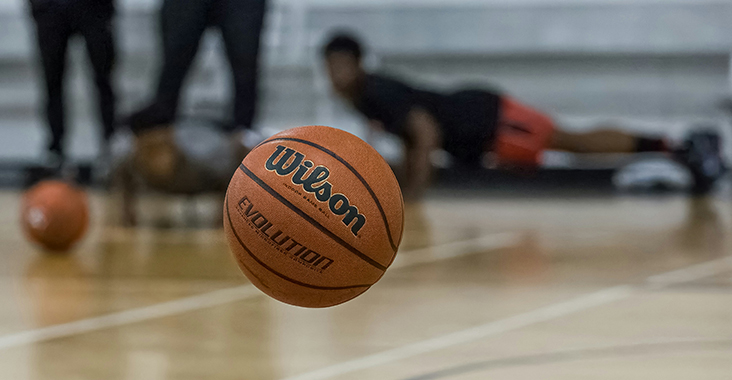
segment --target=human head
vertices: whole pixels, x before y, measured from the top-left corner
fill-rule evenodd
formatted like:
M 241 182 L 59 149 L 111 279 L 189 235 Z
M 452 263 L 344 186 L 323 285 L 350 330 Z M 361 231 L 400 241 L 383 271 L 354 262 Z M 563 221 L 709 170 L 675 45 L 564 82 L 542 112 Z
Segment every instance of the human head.
M 354 89 L 363 74 L 361 62 L 362 56 L 362 46 L 358 40 L 350 34 L 344 33 L 335 33 L 324 46 L 322 52 L 326 63 L 328 75 L 335 91 L 343 96 L 348 96 Z

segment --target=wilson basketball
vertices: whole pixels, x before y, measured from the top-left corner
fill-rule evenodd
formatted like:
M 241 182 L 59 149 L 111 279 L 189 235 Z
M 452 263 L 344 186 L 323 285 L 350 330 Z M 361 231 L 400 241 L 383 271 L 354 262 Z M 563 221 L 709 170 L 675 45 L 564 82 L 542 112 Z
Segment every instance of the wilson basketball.
M 350 133 L 324 126 L 309 126 L 291 129 L 278 134 L 260 144 L 249 153 L 233 176 L 227 191 L 224 210 L 224 226 L 229 245 L 243 273 L 263 292 L 282 302 L 302 307 L 328 307 L 348 301 L 363 293 L 381 278 L 394 259 L 402 237 L 403 221 L 403 202 L 399 185 L 388 164 L 371 146 Z
M 51 180 L 38 183 L 24 194 L 21 207 L 21 224 L 29 240 L 50 251 L 66 251 L 82 238 L 87 229 L 89 216 L 87 198 L 85 193 L 80 189 L 60 181 Z

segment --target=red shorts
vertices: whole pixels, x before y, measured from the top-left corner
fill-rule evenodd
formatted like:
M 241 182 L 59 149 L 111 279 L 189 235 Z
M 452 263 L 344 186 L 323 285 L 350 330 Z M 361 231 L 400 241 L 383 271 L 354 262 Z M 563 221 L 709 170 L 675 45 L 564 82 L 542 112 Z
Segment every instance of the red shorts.
M 520 103 L 509 97 L 504 96 L 501 100 L 495 137 L 492 150 L 495 154 L 499 164 L 518 166 L 536 166 L 540 164 L 543 151 L 548 147 L 555 128 L 553 120 L 540 112 Z

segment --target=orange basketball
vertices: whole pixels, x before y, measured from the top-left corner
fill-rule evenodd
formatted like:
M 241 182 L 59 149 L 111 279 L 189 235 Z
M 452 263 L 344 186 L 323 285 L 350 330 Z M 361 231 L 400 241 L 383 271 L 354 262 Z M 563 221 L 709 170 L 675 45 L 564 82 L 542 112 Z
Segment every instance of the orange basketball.
M 86 194 L 82 190 L 63 182 L 54 180 L 47 180 L 39 183 L 27 191 L 23 197 L 21 209 L 21 223 L 26 234 L 30 240 L 51 251 L 63 251 L 67 250 L 81 239 L 87 229 L 89 216 Z
M 241 269 L 254 285 L 273 298 L 289 304 L 306 307 L 328 307 L 348 301 L 363 293 L 381 278 L 394 259 L 402 237 L 403 221 L 403 201 L 398 183 L 388 164 L 371 146 L 350 133 L 324 126 L 309 126 L 291 129 L 275 135 L 254 148 L 245 158 L 229 184 L 224 209 L 224 226 L 229 245 Z

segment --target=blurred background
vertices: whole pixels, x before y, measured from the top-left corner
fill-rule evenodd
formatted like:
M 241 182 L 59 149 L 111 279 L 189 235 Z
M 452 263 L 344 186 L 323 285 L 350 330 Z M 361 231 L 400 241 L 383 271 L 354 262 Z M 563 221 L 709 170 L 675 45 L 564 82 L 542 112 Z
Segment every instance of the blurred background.
M 704 121 L 727 123 L 717 104 L 730 92 L 730 60 L 732 3 L 723 0 L 667 1 L 645 0 L 497 0 L 415 1 L 343 0 L 278 0 L 270 2 L 263 36 L 261 104 L 256 126 L 272 132 L 307 123 L 333 125 L 362 135 L 362 123 L 330 96 L 317 49 L 329 31 L 345 26 L 359 33 L 368 47 L 368 65 L 430 87 L 449 89 L 466 83 L 485 84 L 505 90 L 527 103 L 554 115 L 568 129 L 590 128 L 593 121 L 624 120 L 639 130 L 680 136 L 690 123 Z M 38 110 L 42 83 L 37 73 L 35 39 L 27 3 L 22 0 L 0 1 L 0 126 L 0 159 L 4 162 L 34 161 L 42 154 L 45 132 Z M 157 1 L 119 0 L 115 25 L 119 58 L 115 73 L 120 114 L 128 113 L 151 96 L 158 63 Z M 182 114 L 223 117 L 229 108 L 230 76 L 217 30 L 207 31 L 182 103 Z M 76 160 L 91 160 L 97 152 L 95 97 L 82 41 L 78 38 L 71 46 L 67 103 L 70 108 L 68 154 Z M 548 164 L 561 165 L 572 158 L 559 156 Z
M 538 172 L 460 171 L 444 164 L 425 200 L 407 205 L 403 241 L 396 261 L 380 282 L 357 300 L 319 311 L 292 307 L 270 299 L 249 284 L 232 259 L 221 225 L 221 193 L 171 195 L 161 190 L 145 193 L 136 209 L 141 213 L 137 227 L 122 223 L 116 195 L 89 174 L 87 235 L 67 253 L 50 253 L 24 237 L 17 210 L 24 201 L 27 169 L 45 164 L 47 133 L 42 109 L 44 92 L 33 22 L 27 0 L 0 0 L 0 239 L 0 379 L 284 379 L 288 380 L 567 379 L 729 379 L 732 372 L 732 204 L 727 176 L 707 197 L 693 197 L 682 191 L 691 185 L 688 170 L 662 154 L 606 155 L 547 152 Z M 549 114 L 569 131 L 589 131 L 598 123 L 610 122 L 638 135 L 667 136 L 679 142 L 695 126 L 710 126 L 722 135 L 724 156 L 732 159 L 732 115 L 722 107 L 732 94 L 732 0 L 269 0 L 261 41 L 260 100 L 253 127 L 265 136 L 296 126 L 323 123 L 367 138 L 394 167 L 402 162 L 402 146 L 392 136 L 370 136 L 364 119 L 333 94 L 322 60 L 322 44 L 333 30 L 346 28 L 359 36 L 366 46 L 365 68 L 390 74 L 415 85 L 447 91 L 467 87 L 497 88 Z M 118 54 L 114 74 L 119 121 L 153 98 L 161 58 L 159 26 L 161 0 L 117 0 L 113 26 Z M 94 81 L 82 38 L 75 37 L 70 45 L 67 69 L 67 159 L 72 164 L 95 168 L 102 150 Z M 178 110 L 182 120 L 226 120 L 231 117 L 231 75 L 219 30 L 206 30 Z M 193 151 L 201 140 L 188 138 Z

